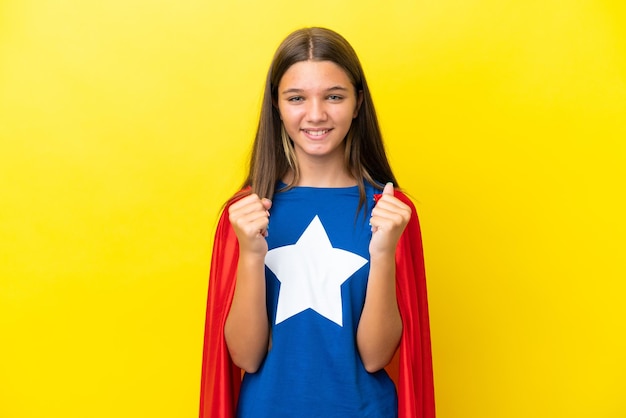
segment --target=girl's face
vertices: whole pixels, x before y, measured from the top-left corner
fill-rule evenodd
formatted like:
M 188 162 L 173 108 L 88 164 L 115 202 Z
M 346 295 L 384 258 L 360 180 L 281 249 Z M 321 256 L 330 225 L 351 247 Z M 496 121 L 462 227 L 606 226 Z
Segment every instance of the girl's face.
M 301 61 L 291 66 L 285 73 L 280 81 L 278 88 L 277 105 L 286 131 L 293 142 L 296 155 L 300 164 L 306 161 L 322 160 L 343 162 L 344 141 L 353 119 L 357 116 L 361 101 L 345 71 L 332 61 Z

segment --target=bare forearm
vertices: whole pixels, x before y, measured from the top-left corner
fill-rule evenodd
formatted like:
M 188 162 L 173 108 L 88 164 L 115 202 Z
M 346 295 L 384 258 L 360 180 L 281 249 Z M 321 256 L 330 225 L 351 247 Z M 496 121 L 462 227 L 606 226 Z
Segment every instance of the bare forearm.
M 231 307 L 225 325 L 225 338 L 231 357 L 236 365 L 248 372 L 256 372 L 267 352 L 269 329 L 266 305 L 266 294 L 264 274 L 264 263 L 262 257 L 246 257 L 241 255 L 239 259 L 236 288 Z
M 395 260 L 393 255 L 372 256 L 370 267 L 370 272 L 365 303 L 357 331 L 357 344 L 361 357 L 366 369 L 370 372 L 374 372 L 383 368 L 390 362 L 400 341 L 402 330 L 402 322 L 397 304 L 395 280 Z

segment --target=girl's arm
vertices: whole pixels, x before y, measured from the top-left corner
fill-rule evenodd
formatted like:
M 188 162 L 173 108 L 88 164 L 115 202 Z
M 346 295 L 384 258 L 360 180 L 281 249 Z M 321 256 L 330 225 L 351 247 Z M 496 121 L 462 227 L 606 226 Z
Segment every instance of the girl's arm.
M 395 264 L 395 255 L 397 244 L 411 216 L 411 208 L 393 196 L 393 185 L 387 184 L 383 190 L 383 194 L 372 211 L 372 217 L 370 221 L 372 226 L 372 238 L 370 244 L 370 270 L 365 302 L 360 321 L 357 330 L 357 344 L 361 358 L 367 371 L 374 372 L 383 368 L 391 361 L 399 343 L 402 333 L 402 322 L 399 311 L 396 297 Z
M 229 208 L 229 218 L 237 236 L 239 244 L 239 258 L 235 290 L 231 307 L 226 320 L 224 331 L 227 346 L 232 359 L 235 364 L 246 371 L 252 373 L 257 371 L 267 352 L 269 335 L 269 328 L 266 305 L 265 268 L 264 260 L 268 249 L 265 238 L 269 219 L 269 209 L 272 203 L 267 199 L 260 199 L 257 195 L 252 194 L 232 204 Z

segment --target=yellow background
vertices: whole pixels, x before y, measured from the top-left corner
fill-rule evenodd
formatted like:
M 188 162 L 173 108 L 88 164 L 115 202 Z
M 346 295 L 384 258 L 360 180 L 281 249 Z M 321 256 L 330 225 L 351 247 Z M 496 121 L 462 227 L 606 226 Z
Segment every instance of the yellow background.
M 277 43 L 293 29 L 311 25 L 329 26 L 346 36 L 360 55 L 373 92 L 392 163 L 403 187 L 415 198 L 422 222 L 428 273 L 438 416 L 442 418 L 563 417 L 626 417 L 626 221 L 626 11 L 623 0 L 457 0 L 384 2 L 357 0 L 283 1 L 107 0 L 1 0 L 0 17 L 0 417 L 193 417 L 197 415 L 204 314 L 212 234 L 220 205 L 240 184 L 256 123 L 265 72 Z

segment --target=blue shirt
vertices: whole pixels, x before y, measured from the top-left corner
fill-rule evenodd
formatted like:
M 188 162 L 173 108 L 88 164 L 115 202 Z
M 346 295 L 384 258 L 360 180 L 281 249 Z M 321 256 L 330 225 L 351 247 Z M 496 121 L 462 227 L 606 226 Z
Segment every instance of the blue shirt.
M 258 372 L 244 375 L 237 413 L 238 418 L 324 417 L 397 418 L 397 400 L 395 386 L 385 371 L 370 373 L 365 370 L 356 346 L 356 331 L 364 304 L 369 271 L 369 246 L 371 231 L 368 223 L 374 203 L 372 194 L 380 192 L 367 184 L 365 210 L 357 211 L 359 196 L 358 187 L 338 188 L 299 187 L 275 194 L 271 211 L 266 262 L 267 306 L 271 329 L 271 347 Z

